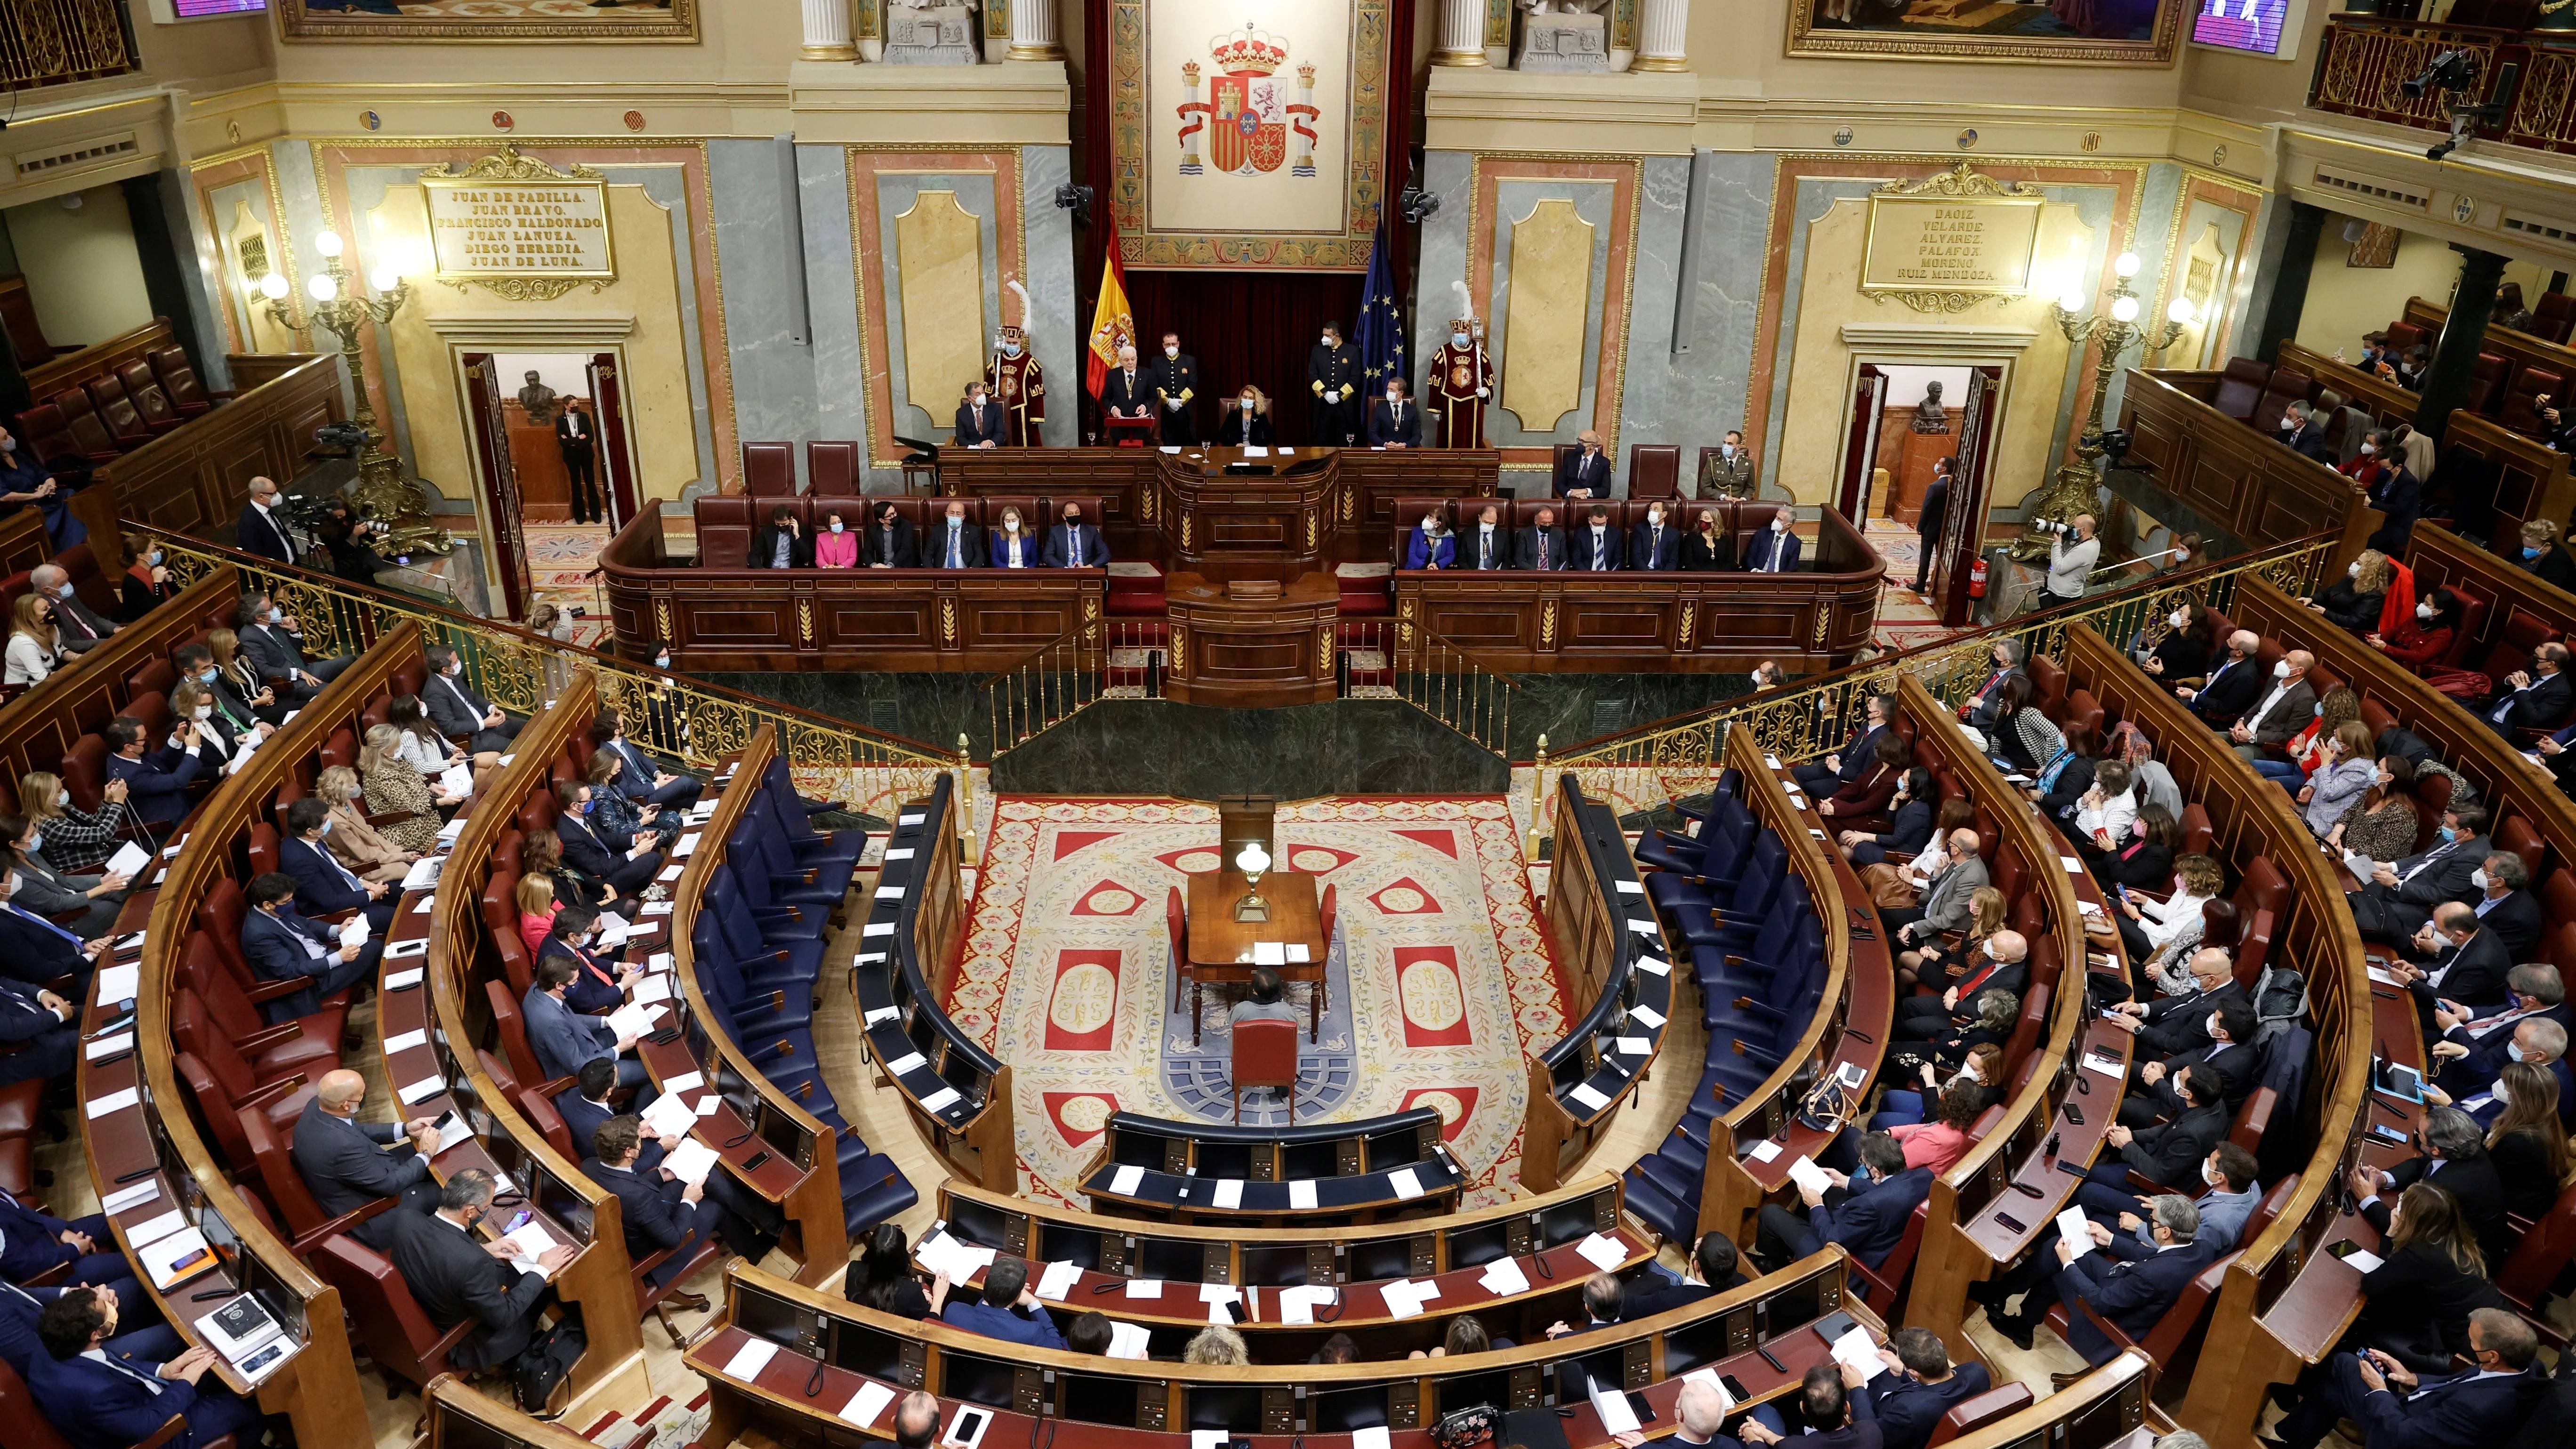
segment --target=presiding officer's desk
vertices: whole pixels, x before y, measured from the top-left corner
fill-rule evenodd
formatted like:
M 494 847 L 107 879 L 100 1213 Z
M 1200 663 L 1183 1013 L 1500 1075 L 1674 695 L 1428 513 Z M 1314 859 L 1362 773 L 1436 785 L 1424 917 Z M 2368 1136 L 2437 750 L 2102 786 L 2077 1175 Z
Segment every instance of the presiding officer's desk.
M 1081 1184 L 1099 1212 L 1179 1222 L 1302 1223 L 1364 1222 L 1390 1215 L 1421 1216 L 1448 1212 L 1466 1183 L 1466 1174 L 1446 1149 L 1440 1112 L 1428 1106 L 1365 1120 L 1271 1127 L 1176 1121 L 1115 1112 L 1104 1129 L 1101 1147 Z
M 1659 1427 L 1670 1425 L 1685 1375 L 1705 1367 L 1735 1379 L 1756 1402 L 1792 1393 L 1807 1369 L 1831 1358 L 1816 1321 L 1840 1311 L 1877 1339 L 1885 1330 L 1868 1308 L 1843 1292 L 1850 1259 L 1834 1246 L 1772 1276 L 1674 1310 L 1561 1340 L 1453 1357 L 1311 1366 L 1293 1340 L 1264 1337 L 1263 1351 L 1294 1359 L 1242 1367 L 1109 1358 L 1007 1343 L 948 1326 L 881 1313 L 734 1262 L 727 1269 L 725 1318 L 686 1355 L 713 1394 L 705 1443 L 728 1443 L 754 1423 L 789 1444 L 891 1438 L 893 1399 L 858 1413 L 862 1387 L 927 1390 L 941 1398 L 943 1427 L 964 1404 L 993 1410 L 986 1443 L 1009 1446 L 1054 1439 L 1060 1449 L 1133 1446 L 1138 1432 L 1160 1435 L 1149 1449 L 1181 1449 L 1193 1429 L 1259 1437 L 1255 1449 L 1291 1449 L 1290 1435 L 1317 1449 L 1349 1449 L 1354 1430 L 1384 1426 L 1395 1449 L 1429 1449 L 1428 1428 L 1446 1414 L 1477 1405 L 1546 1411 L 1555 1398 L 1557 1363 L 1575 1360 L 1596 1380 L 1642 1393 Z M 1580 1399 L 1558 1412 L 1565 1441 L 1579 1449 L 1608 1445 L 1610 1436 L 1590 1404 Z M 1436 1305 L 1410 1322 L 1422 1348 L 1439 1343 L 1450 1315 Z M 1077 1315 L 1091 1305 L 1069 1303 L 1039 1310 Z M 1311 1330 L 1317 1345 L 1335 1329 L 1321 1323 Z

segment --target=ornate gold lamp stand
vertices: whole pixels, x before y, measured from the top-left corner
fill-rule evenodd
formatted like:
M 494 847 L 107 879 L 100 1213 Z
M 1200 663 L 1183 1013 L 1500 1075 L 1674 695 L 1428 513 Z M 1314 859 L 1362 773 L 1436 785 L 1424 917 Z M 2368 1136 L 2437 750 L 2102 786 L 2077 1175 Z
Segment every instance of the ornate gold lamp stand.
M 2189 300 L 2177 297 L 2164 320 L 2151 331 L 2136 325 L 2141 303 L 2130 285 L 2141 264 L 2136 254 L 2123 252 L 2114 260 L 2115 285 L 2108 315 L 2082 316 L 2084 297 L 2072 290 L 2052 306 L 2060 331 L 2080 349 L 2089 342 L 2100 347 L 2089 411 L 2076 448 L 2079 461 L 2062 466 L 2045 492 L 2029 504 L 2030 526 L 2012 547 L 2012 557 L 2025 563 L 2049 557 L 2053 535 L 2036 527 L 2042 521 L 2063 521 L 2093 511 L 2104 474 L 2102 436 L 2107 393 L 2123 354 L 2140 345 L 2159 351 L 2172 345 L 2194 314 Z
M 373 410 L 358 337 L 369 323 L 386 329 L 410 296 L 410 287 L 392 266 L 379 266 L 369 279 L 375 296 L 365 295 L 352 285 L 355 275 L 342 261 L 345 244 L 336 232 L 326 230 L 314 239 L 325 269 L 306 283 L 313 304 L 309 321 L 335 333 L 356 396 L 352 421 L 362 432 L 355 503 L 359 515 L 383 526 L 374 549 L 387 558 L 417 554 L 446 555 L 455 547 L 453 537 L 433 520 L 425 487 L 406 473 L 400 458 L 382 448 L 386 439 Z M 269 313 L 284 329 L 308 330 L 308 322 L 293 317 L 284 278 L 272 272 L 261 282 Z

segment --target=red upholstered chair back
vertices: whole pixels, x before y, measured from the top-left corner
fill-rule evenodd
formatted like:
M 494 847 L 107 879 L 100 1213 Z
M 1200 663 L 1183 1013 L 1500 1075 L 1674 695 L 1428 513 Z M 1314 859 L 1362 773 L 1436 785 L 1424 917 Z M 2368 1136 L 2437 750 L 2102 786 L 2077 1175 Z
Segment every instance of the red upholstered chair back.
M 2543 427 L 2532 401 L 2543 394 L 2559 400 L 2565 397 L 2565 375 L 2559 371 L 2525 365 L 2515 370 L 2504 389 L 2497 416 L 2507 426 L 2521 432 L 2536 433 Z
M 695 499 L 692 506 L 696 524 L 699 565 L 705 568 L 740 568 L 746 565 L 750 543 L 757 526 L 766 519 L 767 505 L 762 506 L 756 521 L 752 501 L 743 497 L 707 495 Z
M 143 421 L 136 407 L 114 375 L 104 375 L 87 380 L 83 386 L 90 396 L 100 421 L 121 447 L 130 448 L 148 440 L 155 434 Z
M 510 1097 L 530 1123 L 540 1131 L 552 1147 L 571 1161 L 578 1163 L 588 1155 L 588 1144 L 574 1144 L 568 1127 L 548 1098 L 526 1088 L 517 1088 L 510 1093 Z
M 2493 1275 L 2494 1287 L 2527 1313 L 2538 1310 L 2550 1288 L 2576 1251 L 2576 1186 L 2562 1190 L 2550 1210 L 2526 1231 Z
M 2441 663 L 2447 667 L 2459 667 L 2485 629 L 2491 609 L 2491 603 L 2486 599 L 2454 583 L 2449 585 L 2460 604 L 2460 624 Z
M 249 865 L 254 875 L 280 870 L 281 831 L 264 822 L 251 826 L 247 850 Z
M 2188 1338 L 2197 1330 L 2224 1278 L 2227 1268 L 2237 1255 L 2231 1252 L 2209 1265 L 2188 1284 L 2137 1345 L 2154 1362 L 2160 1366 L 2171 1363 Z
M 985 526 L 996 533 L 1001 528 L 1004 508 L 1016 508 L 1031 541 L 1031 550 L 1042 548 L 1049 522 L 1041 506 L 1042 499 L 1027 495 L 987 495 L 981 499 Z
M 485 989 L 494 1024 L 516 1080 L 527 1083 L 542 1083 L 546 1080 L 527 1038 L 517 1000 L 501 981 L 485 981 Z
M 2001 892 L 2006 902 L 2018 899 L 2023 895 L 2028 873 L 2028 869 L 2017 852 L 1997 852 L 1993 859 L 1990 874 L 1991 883 Z
M 247 902 L 239 884 L 227 875 L 216 879 L 196 909 L 195 922 L 201 938 L 209 941 L 215 957 L 246 993 L 259 984 L 240 949 L 240 934 L 247 910 Z
M 745 441 L 742 446 L 744 493 L 753 497 L 784 497 L 797 494 L 793 446 L 789 443 L 774 441 Z
M 236 1163 L 249 1160 L 249 1147 L 240 1132 L 234 1101 L 252 1091 L 247 1069 L 234 1054 L 220 1054 L 213 1064 L 191 1052 L 181 1050 L 174 1053 L 174 1069 L 196 1101 L 200 1115 L 214 1132 L 220 1149 L 219 1160 Z M 240 1078 L 236 1086 L 228 1072 Z
M 2007 1066 L 2016 1065 L 2033 1051 L 2045 1027 L 2052 991 L 2048 986 L 2034 984 L 2024 994 L 2019 1015 L 2012 1035 L 2004 1046 Z
M 138 358 L 118 369 L 117 376 L 126 395 L 133 404 L 146 426 L 157 432 L 176 427 L 182 419 L 146 361 Z
M 2505 356 L 2481 352 L 2473 365 L 2471 385 L 2462 407 L 2471 412 L 2493 417 L 2512 364 Z
M 2018 1382 L 2012 1382 L 1960 1402 L 1949 1410 L 1934 1428 L 1926 1444 L 1926 1449 L 1946 1444 L 1972 1430 L 2000 1420 L 2033 1404 L 2034 1398 L 2028 1386 Z
M 515 1095 L 519 1088 L 517 1077 L 512 1069 L 486 1049 L 477 1048 L 477 1056 L 487 1075 L 498 1089 L 506 1095 Z
M 2239 887 L 2232 898 L 2243 908 L 2269 910 L 2278 915 L 2286 910 L 2289 894 L 2289 884 L 2277 867 L 2265 857 L 2258 855 L 2246 863 Z
M 2532 652 L 2542 643 L 2560 641 L 2561 633 L 2542 620 L 2516 608 L 2509 613 L 2497 635 L 2496 643 L 2479 667 L 2479 671 L 2499 680 L 2511 673 L 2529 668 Z
M 1631 447 L 1628 496 L 1633 501 L 1678 496 L 1680 460 L 1680 446 L 1671 444 L 1638 444 Z
M 2211 404 L 2218 410 L 2241 421 L 2251 422 L 2271 376 L 2271 366 L 2257 359 L 2239 357 L 2229 360 L 2223 372 Z
M 148 361 L 170 401 L 183 417 L 192 417 L 210 410 L 213 401 L 204 389 L 184 351 L 176 346 L 154 350 L 148 357 Z
M 74 452 L 88 458 L 112 458 L 122 450 L 120 439 L 113 435 L 99 416 L 92 400 L 83 389 L 73 388 L 56 393 L 50 401 L 60 412 L 65 430 L 75 443 Z
M 850 440 L 810 440 L 805 444 L 809 493 L 816 496 L 855 496 L 863 491 L 858 443 Z
M 1047 536 L 1045 530 L 1061 523 L 1063 510 L 1069 505 L 1079 505 L 1085 526 L 1100 527 L 1112 522 L 1108 499 L 1099 495 L 1050 495 L 1043 502 L 1043 518 L 1037 534 L 1041 541 Z
M 2250 991 L 2268 960 L 2268 955 L 2273 943 L 2278 916 L 2273 909 L 2256 909 L 2240 930 L 2239 943 L 2234 953 L 2234 978 L 2240 986 Z
M 18 436 L 23 439 L 32 456 L 41 461 L 80 454 L 84 451 L 78 441 L 69 433 L 61 410 L 49 402 L 30 406 L 12 425 Z
M 2419 344 L 2429 344 L 2433 339 L 2429 332 L 2418 325 L 2399 320 L 2390 322 L 2384 329 L 2391 345 L 2401 351 Z
M 11 1441 L 15 1449 L 72 1449 L 46 1417 L 43 1408 L 21 1377 L 4 1362 L 0 1362 L 0 1421 L 11 1425 Z
M 237 1110 L 233 1115 L 266 1194 L 282 1215 L 291 1233 L 299 1237 L 320 1227 L 327 1219 L 290 1157 L 291 1131 L 283 1135 L 271 1128 L 265 1111 L 256 1107 Z
M 1235 1024 L 1231 1030 L 1232 1081 L 1237 1090 L 1256 1086 L 1292 1088 L 1297 1078 L 1297 1025 L 1285 1020 L 1252 1020 Z
M 2267 1086 L 2258 1088 L 2248 1096 L 2240 1107 L 2231 1128 L 2229 1140 L 2250 1152 L 2257 1150 L 2277 1107 L 2278 1095 L 2276 1089 Z
M 2204 806 L 2197 802 L 2188 802 L 2177 823 L 2182 835 L 2182 854 L 2208 854 L 2214 838 L 2214 828 Z
M 1452 510 L 1450 500 L 1445 498 L 1402 498 L 1394 501 L 1390 523 L 1391 563 L 1401 569 L 1408 559 L 1411 535 L 1418 521 L 1427 514 L 1437 513 L 1447 517 L 1453 531 L 1460 526 L 1460 520 Z
M 390 1261 L 347 1234 L 337 1234 L 319 1246 L 309 1258 L 315 1269 L 338 1289 L 344 1306 L 356 1321 L 360 1340 L 376 1363 L 414 1383 L 423 1385 L 448 1370 L 446 1354 L 481 1322 L 471 1314 L 443 1333 L 436 1328 Z
M 2496 849 L 2514 854 L 2521 858 L 2528 873 L 2537 874 L 2547 849 L 2527 818 L 2519 815 L 2511 815 L 2493 828 L 2492 838 Z
M 2313 390 L 2312 380 L 2305 375 L 2286 369 L 2276 368 L 2270 376 L 2250 421 L 2258 429 L 2265 432 L 2275 432 L 2281 427 L 2289 402 L 2306 400 Z
M 1864 1281 L 1863 1297 L 1875 1307 L 1885 1308 L 1893 1305 L 1918 1254 L 1928 1216 L 1928 1202 L 1916 1205 L 1899 1240 L 1880 1268 L 1872 1269 L 1856 1258 L 1851 1262 L 1854 1274 Z

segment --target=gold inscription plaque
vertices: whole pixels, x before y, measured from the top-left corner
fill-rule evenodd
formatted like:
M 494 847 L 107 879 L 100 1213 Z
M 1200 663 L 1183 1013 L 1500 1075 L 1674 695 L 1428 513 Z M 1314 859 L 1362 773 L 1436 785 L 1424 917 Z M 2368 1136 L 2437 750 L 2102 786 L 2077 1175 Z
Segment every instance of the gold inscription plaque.
M 617 276 L 608 224 L 605 175 L 585 164 L 562 170 L 507 146 L 455 173 L 443 164 L 422 171 L 436 279 L 460 289 L 473 281 L 511 300 L 550 300 L 585 282 L 597 291 Z
M 1882 187 L 1869 195 L 1869 215 L 1860 288 L 1864 293 L 1892 297 L 1923 307 L 1925 299 L 1942 299 L 1941 310 L 1957 310 L 1987 296 L 2020 296 L 2029 291 L 2044 196 L 2034 188 L 1985 176 L 1963 162 L 1951 171 Z

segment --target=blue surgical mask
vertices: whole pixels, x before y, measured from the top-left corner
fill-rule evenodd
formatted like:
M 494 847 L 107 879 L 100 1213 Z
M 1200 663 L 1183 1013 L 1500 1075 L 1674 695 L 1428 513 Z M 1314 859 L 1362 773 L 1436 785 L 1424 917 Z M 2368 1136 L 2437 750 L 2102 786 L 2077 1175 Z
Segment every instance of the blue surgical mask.
M 153 550 L 146 555 L 146 563 L 151 566 L 160 566 L 163 560 L 163 553 L 159 550 Z
M 2523 1049 L 2517 1043 L 2508 1043 L 2507 1049 L 2510 1060 L 2517 1063 L 2522 1062 L 2526 1059 Z
M 282 623 L 285 617 L 281 607 L 272 606 L 267 614 L 267 622 L 273 624 Z
M 829 526 L 831 532 L 836 535 L 844 532 L 844 525 L 841 521 L 835 520 Z
M 2453 827 L 2443 826 L 2436 830 L 2436 837 L 2443 843 L 2452 843 L 2456 841 L 2457 833 Z
M 2527 560 L 2535 559 L 2541 555 L 2542 550 L 2536 547 L 2524 546 L 2521 551 L 2523 558 Z
M 1460 347 L 1468 346 L 1470 340 L 1469 334 L 1462 332 L 1453 332 L 1451 340 L 1453 345 Z
M 67 582 L 58 589 L 58 596 L 67 600 L 75 596 L 75 588 Z
M 41 852 L 44 842 L 43 834 L 40 829 L 31 838 L 26 849 L 32 852 Z
M 203 684 L 212 684 L 218 678 L 218 673 L 214 668 L 210 667 L 198 672 L 196 679 Z
M 596 804 L 596 800 L 585 799 L 580 806 L 580 813 L 586 816 L 594 811 Z

